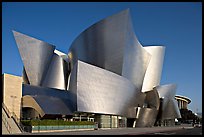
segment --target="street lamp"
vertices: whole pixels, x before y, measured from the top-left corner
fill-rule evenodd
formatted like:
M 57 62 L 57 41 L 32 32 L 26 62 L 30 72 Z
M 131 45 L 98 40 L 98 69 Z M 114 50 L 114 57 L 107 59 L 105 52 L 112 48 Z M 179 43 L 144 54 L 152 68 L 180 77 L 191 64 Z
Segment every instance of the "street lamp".
M 16 97 L 17 99 L 17 96 L 10 95 L 12 96 L 10 96 L 12 99 L 12 113 L 13 111 L 12 116 L 14 115 L 14 101 Z

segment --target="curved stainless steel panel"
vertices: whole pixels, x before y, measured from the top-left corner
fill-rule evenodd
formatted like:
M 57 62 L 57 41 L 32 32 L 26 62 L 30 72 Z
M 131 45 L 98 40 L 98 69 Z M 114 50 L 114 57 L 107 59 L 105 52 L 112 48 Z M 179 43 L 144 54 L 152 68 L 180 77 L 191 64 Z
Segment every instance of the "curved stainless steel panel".
M 155 123 L 158 112 L 159 111 L 154 108 L 140 108 L 139 106 L 138 111 L 138 119 L 136 121 L 136 127 L 150 127 L 154 126 L 154 122 Z
M 161 116 L 161 119 L 168 119 L 181 118 L 181 115 L 179 110 L 178 105 L 175 99 L 170 99 L 172 100 L 168 100 L 168 101 L 165 108 L 164 109 Z
M 174 113 L 176 118 L 181 118 L 181 114 L 179 109 L 177 100 L 176 99 L 172 99 L 172 100 L 174 107 L 173 107 L 175 112 L 176 113 Z
M 77 78 L 77 84 L 76 82 L 77 90 L 78 91 L 73 91 L 71 92 L 77 93 L 77 111 L 84 112 L 98 113 L 107 114 L 122 115 L 128 117 L 135 117 L 134 113 L 130 111 L 129 110 L 134 107 L 139 105 L 142 106 L 143 104 L 145 95 L 137 89 L 133 83 L 132 83 L 127 79 L 120 76 L 116 74 L 100 68 L 83 62 L 82 61 L 78 61 L 78 66 L 74 68 L 78 69 L 77 70 L 77 76 L 72 78 Z M 133 112 L 136 109 L 132 109 Z
M 151 58 L 145 74 L 145 75 L 142 88 L 142 92 L 144 92 L 152 90 L 154 86 L 155 87 L 157 86 L 161 83 L 160 82 L 162 71 L 163 63 L 165 51 L 165 47 L 161 46 L 148 46 L 143 48 L 145 49 L 145 50 L 151 54 Z
M 33 97 L 36 101 L 41 107 L 45 114 L 54 114 L 67 115 L 71 115 L 73 114 L 72 109 L 71 111 L 68 104 L 67 104 L 68 102 L 62 98 L 55 97 L 51 96 L 41 95 L 36 95 L 38 96 L 33 96 Z
M 60 51 L 55 49 L 54 52 L 56 54 L 61 57 L 68 63 L 69 63 L 69 60 L 68 55 L 67 55 L 64 53 Z
M 88 28 L 78 36 L 72 44 L 69 50 L 68 56 L 70 57 L 71 61 L 72 68 L 78 59 L 84 62 L 88 63 L 115 73 L 124 76 L 135 84 L 137 88 L 141 90 L 145 73 L 151 56 L 142 46 L 137 39 L 134 33 L 130 15 L 129 10 L 125 10 L 121 12 L 104 19 Z
M 129 41 L 125 48 L 123 64 L 122 76 L 126 77 L 128 79 L 134 83 L 137 88 L 141 90 L 146 70 L 148 66 L 151 56 L 142 46 L 139 42 L 136 37 L 132 31 L 130 31 L 129 34 L 129 38 L 131 38 L 127 41 Z
M 67 90 L 68 74 L 68 65 L 66 61 L 60 56 L 54 53 L 53 57 L 47 72 L 46 75 L 46 76 L 43 81 L 42 86 L 47 87 L 60 89 L 65 90 Z
M 55 46 L 49 44 L 44 42 L 28 36 L 15 31 L 13 31 L 13 32 L 21 57 L 22 60 L 28 77 L 28 79 L 31 85 L 41 86 L 43 79 L 45 76 L 54 52 Z
M 158 90 L 153 89 L 155 90 L 152 90 L 144 93 L 146 94 L 145 103 L 146 103 L 148 108 L 156 108 L 154 109 L 159 110 L 160 102 L 159 95 L 157 91 Z
M 23 96 L 23 107 L 27 107 L 34 108 L 41 116 L 42 117 L 46 114 L 50 114 L 54 115 L 56 114 L 65 115 L 69 115 L 74 113 L 68 108 L 66 102 L 61 98 L 51 96 L 41 95 L 34 95 L 36 96 L 30 95 L 25 95 L 27 96 Z
M 155 88 L 157 91 L 159 95 L 159 98 L 163 98 L 166 99 L 164 98 L 173 99 L 175 98 L 176 90 L 177 87 L 176 84 L 167 84 L 169 85 L 164 85 L 156 86 Z
M 27 76 L 26 72 L 24 67 L 23 66 L 23 71 L 22 76 L 24 85 L 25 84 L 30 84 L 30 83 Z
M 106 18 L 98 22 L 87 29 L 80 34 L 74 41 L 70 47 L 69 52 L 68 54 L 71 60 L 71 68 L 73 68 L 74 64 L 79 60 L 99 67 L 121 75 L 122 71 L 123 60 L 124 48 L 126 46 L 127 40 L 128 26 L 130 24 L 129 15 L 129 10 L 124 10 L 124 11 Z
M 63 110 L 63 109 L 67 109 L 66 110 L 66 115 L 68 115 L 73 114 L 76 110 L 76 95 L 69 91 L 62 90 L 50 88 L 36 86 L 26 85 L 28 84 L 23 84 L 22 86 L 23 96 L 28 95 L 35 97 L 33 98 L 37 97 L 35 100 L 46 114 L 54 114 L 58 113 L 55 111 L 57 110 L 61 110 L 60 111 L 58 112 L 63 112 L 63 114 L 65 114 Z M 56 109 L 56 110 L 54 110 L 52 109 Z M 65 105 L 60 105 L 63 104 Z M 51 101 L 53 102 L 50 102 Z M 51 108 L 52 107 L 54 108 Z
M 159 97 L 163 99 L 162 104 L 162 108 L 161 106 L 162 111 L 161 115 L 161 119 L 169 119 L 180 118 L 180 113 L 177 103 L 175 102 L 176 86 L 175 84 L 167 84 L 169 85 L 156 86 L 155 88 L 158 92 L 159 93 Z
M 70 90 L 70 91 L 75 93 L 76 95 L 77 93 L 76 94 L 77 90 L 77 75 L 78 67 L 78 63 L 75 63 L 75 64 L 69 76 L 70 80 L 69 78 L 69 86 L 68 90 Z

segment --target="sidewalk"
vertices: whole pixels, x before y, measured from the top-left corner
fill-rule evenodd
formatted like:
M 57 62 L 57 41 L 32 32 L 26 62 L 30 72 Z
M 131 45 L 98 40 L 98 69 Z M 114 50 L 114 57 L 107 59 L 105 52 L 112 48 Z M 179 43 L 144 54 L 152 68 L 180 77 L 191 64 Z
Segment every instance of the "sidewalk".
M 71 131 L 53 132 L 35 133 L 24 133 L 22 134 L 33 135 L 139 135 L 151 133 L 167 131 L 178 130 L 185 128 L 194 128 L 190 125 L 187 124 L 183 125 L 178 125 L 171 127 L 158 127 L 140 128 L 121 128 L 103 129 L 94 130 L 84 131 Z

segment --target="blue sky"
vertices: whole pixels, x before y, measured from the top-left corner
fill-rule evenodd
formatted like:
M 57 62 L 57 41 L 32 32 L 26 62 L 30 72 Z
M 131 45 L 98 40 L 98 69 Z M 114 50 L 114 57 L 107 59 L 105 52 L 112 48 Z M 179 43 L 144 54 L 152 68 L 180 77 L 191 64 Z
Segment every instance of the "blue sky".
M 40 2 L 13 2 L 6 3 L 2 3 L 2 73 L 7 73 L 21 76 L 22 72 L 23 64 L 12 33 L 12 29 L 54 45 L 55 45 L 57 49 L 68 54 L 69 47 L 75 38 L 84 30 L 93 24 L 100 20 L 123 10 L 129 8 L 131 15 L 135 32 L 136 35 L 143 46 L 148 45 L 164 45 L 166 48 L 161 81 L 160 85 L 173 83 L 177 84 L 177 94 L 189 97 L 192 101 L 189 105 L 189 109 L 195 112 L 202 112 L 202 32 L 202 2 L 120 2 L 64 2 L 56 3 Z

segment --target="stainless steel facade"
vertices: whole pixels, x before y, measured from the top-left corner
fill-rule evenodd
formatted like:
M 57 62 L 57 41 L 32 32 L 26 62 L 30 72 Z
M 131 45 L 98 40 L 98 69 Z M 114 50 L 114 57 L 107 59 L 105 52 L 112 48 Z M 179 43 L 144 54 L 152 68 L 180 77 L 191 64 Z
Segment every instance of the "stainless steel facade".
M 128 42 L 127 38 L 129 21 L 129 10 L 125 10 L 117 14 L 113 15 L 94 24 L 80 34 L 73 42 L 69 50 L 69 55 L 71 59 L 71 65 L 72 69 L 73 67 L 77 61 L 78 60 L 103 68 L 107 70 L 115 73 L 121 75 L 122 72 L 123 60 L 125 46 Z
M 144 92 L 152 90 L 154 86 L 155 87 L 157 86 L 161 83 L 160 82 L 162 71 L 163 63 L 165 51 L 165 47 L 163 46 L 147 46 L 143 48 L 147 51 L 147 52 L 151 54 L 151 58 L 145 74 L 145 75 L 142 88 L 142 92 Z
M 160 101 L 158 92 L 155 90 L 150 90 L 152 91 L 145 92 L 145 96 L 144 105 L 145 106 L 139 107 L 136 108 L 137 112 L 136 115 L 136 119 L 135 123 L 136 122 L 135 126 L 138 127 L 149 127 L 153 126 L 156 121 L 159 110 L 160 105 Z
M 31 85 L 41 86 L 41 85 L 46 74 L 46 70 L 47 70 L 54 52 L 55 46 L 52 45 L 36 39 L 23 34 L 15 31 L 13 31 L 14 36 L 23 62 L 26 72 L 28 79 Z
M 75 93 L 77 96 L 77 111 L 94 113 L 107 114 L 120 115 L 128 117 L 135 117 L 135 112 L 134 107 L 139 104 L 141 106 L 142 106 L 144 101 L 145 95 L 138 90 L 134 84 L 127 79 L 121 76 L 114 73 L 89 64 L 83 62 L 78 60 L 77 65 L 76 63 L 74 68 L 74 72 L 76 72 L 72 78 L 77 78 L 77 83 L 74 79 L 73 81 L 77 86 L 74 88 L 76 89 L 70 88 L 70 91 Z M 130 111 L 131 107 L 133 112 Z M 134 115 L 131 114 L 133 113 Z
M 181 118 L 181 115 L 177 104 L 178 104 L 176 100 L 175 99 L 176 88 L 177 88 L 176 84 L 167 84 L 169 85 L 164 85 L 155 87 L 156 91 L 157 90 L 159 94 L 159 96 L 162 100 L 162 113 L 161 117 L 162 121 L 164 119 L 168 119 Z
M 43 111 L 43 115 L 48 114 L 57 114 L 72 115 L 76 110 L 76 95 L 71 92 L 68 92 L 68 91 L 51 88 L 42 87 L 38 86 L 32 86 L 27 84 L 23 84 L 23 91 L 22 93 L 23 97 L 26 96 L 32 97 L 39 105 L 42 110 L 41 114 Z M 27 107 L 28 104 L 31 104 L 28 101 L 23 103 L 23 107 Z M 33 106 L 30 108 L 33 108 L 37 110 L 38 112 L 39 108 L 35 108 L 36 106 L 34 103 Z
M 28 83 L 31 85 L 47 87 L 60 89 L 67 90 L 68 78 L 69 72 L 69 68 L 68 63 L 69 65 L 68 56 L 64 54 L 57 50 L 55 50 L 55 46 L 36 39 L 23 34 L 15 31 L 13 31 L 14 36 L 16 40 L 17 45 L 24 65 L 23 75 L 24 83 Z
M 150 127 L 154 126 L 154 122 L 155 123 L 158 112 L 159 111 L 154 108 L 143 108 L 139 107 L 138 110 L 138 114 L 136 118 L 137 118 L 136 123 L 136 127 Z
M 43 87 L 48 87 L 60 89 L 65 90 L 67 89 L 68 77 L 68 63 L 60 56 L 54 53 L 49 67 L 46 75 L 44 80 L 42 84 Z
M 136 127 L 153 126 L 157 118 L 158 112 L 162 109 L 163 114 L 161 119 L 172 119 L 180 117 L 180 113 L 175 100 L 173 99 L 175 95 L 176 89 L 174 85 L 166 86 L 159 86 L 160 82 L 165 51 L 165 47 L 161 46 L 153 46 L 143 47 L 138 40 L 134 32 L 129 9 L 106 18 L 94 24 L 81 33 L 72 43 L 68 51 L 67 55 L 55 49 L 55 46 L 25 35 L 15 31 L 13 32 L 22 60 L 24 65 L 23 74 L 24 83 L 23 88 L 24 102 L 23 107 L 30 107 L 39 111 L 40 115 L 52 114 L 71 115 L 78 112 L 94 113 L 98 115 L 112 115 L 123 116 L 128 118 L 135 119 L 135 123 Z M 162 106 L 161 105 L 160 99 L 163 99 Z

